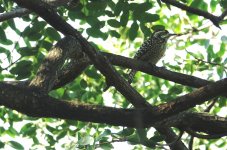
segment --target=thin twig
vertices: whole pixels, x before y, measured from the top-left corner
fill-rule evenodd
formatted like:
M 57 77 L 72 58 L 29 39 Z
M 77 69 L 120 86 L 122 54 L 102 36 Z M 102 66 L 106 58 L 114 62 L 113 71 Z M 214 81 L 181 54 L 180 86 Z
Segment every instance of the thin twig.
M 7 70 L 12 66 L 18 62 L 20 60 L 21 60 L 22 57 L 19 57 L 19 58 L 7 66 L 8 67 L 3 68 L 3 70 Z
M 221 64 L 213 62 L 207 61 L 204 60 L 196 57 L 190 52 L 187 50 L 185 51 L 189 54 L 195 59 L 200 62 L 208 64 L 215 66 L 219 66 L 224 68 L 227 69 L 227 66 L 225 66 Z
M 13 10 L 9 12 L 7 12 L 3 14 L 0 15 L 0 22 L 2 22 L 13 18 L 20 17 L 21 17 L 30 13 L 31 13 L 31 11 L 25 8 L 19 8 L 14 10 Z
M 189 143 L 189 150 L 193 150 L 193 148 L 194 136 L 191 136 Z
M 210 104 L 204 111 L 205 112 L 209 112 L 213 106 L 214 106 L 218 99 L 219 98 L 214 98 Z

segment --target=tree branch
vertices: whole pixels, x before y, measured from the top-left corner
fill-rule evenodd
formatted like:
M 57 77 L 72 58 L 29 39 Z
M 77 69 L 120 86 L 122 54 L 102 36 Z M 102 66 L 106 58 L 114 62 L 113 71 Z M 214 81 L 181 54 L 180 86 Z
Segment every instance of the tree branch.
M 38 88 L 44 92 L 45 93 L 49 92 L 53 87 L 58 77 L 58 75 L 67 58 L 72 57 L 71 54 L 72 56 L 73 53 L 76 60 L 78 56 L 79 58 L 81 53 L 82 55 L 82 50 L 81 46 L 78 41 L 74 40 L 73 41 L 75 42 L 72 42 L 73 37 L 66 37 L 62 39 L 48 52 L 48 54 L 43 61 L 34 79 L 30 82 L 29 86 L 32 87 Z
M 30 13 L 31 13 L 31 11 L 25 8 L 19 8 L 17 9 L 10 11 L 12 12 L 7 12 L 3 14 L 0 14 L 0 22 L 2 22 L 13 18 L 20 17 L 21 17 Z
M 106 123 L 110 125 L 121 126 L 134 127 L 138 127 L 142 128 L 154 126 L 155 127 L 167 127 L 190 128 L 195 131 L 202 132 L 210 134 L 217 134 L 227 132 L 227 118 L 209 115 L 204 113 L 200 113 L 184 112 L 174 116 L 168 117 L 162 115 L 162 110 L 159 110 L 160 113 L 154 113 L 154 111 L 149 108 L 129 109 L 124 109 L 91 105 L 81 104 L 74 101 L 68 101 L 58 100 L 47 95 L 40 95 L 34 90 L 30 88 L 23 88 L 16 86 L 0 82 L 0 104 L 7 107 L 18 111 L 33 117 L 42 117 L 49 118 L 47 117 L 56 118 L 67 119 L 99 123 Z M 17 95 L 17 98 L 14 96 Z
M 195 137 L 202 139 L 218 139 L 222 137 L 227 136 L 227 132 L 218 134 L 212 134 L 208 135 L 200 134 L 197 133 L 192 130 L 188 130 L 186 129 L 185 131 L 192 136 Z
M 25 8 L 18 8 L 9 12 L 3 13 L 5 14 L 0 14 L 0 22 L 1 22 L 11 19 L 18 17 L 23 17 L 21 16 L 27 15 L 33 12 Z M 55 7 L 64 5 L 68 3 L 69 2 L 71 1 L 69 0 L 42 0 L 42 1 L 47 3 L 51 5 L 51 6 L 55 6 Z
M 206 101 L 224 93 L 226 93 L 227 85 L 227 78 L 226 78 L 210 84 L 206 86 L 200 88 L 190 93 L 183 96 L 177 98 L 165 104 L 162 104 L 158 106 L 158 110 L 162 112 L 164 116 L 168 116 L 172 115 L 177 114 L 180 112 L 187 110 L 187 109 L 195 107 L 195 106 L 203 103 Z
M 97 69 L 107 78 L 107 80 L 113 81 L 114 85 L 118 91 L 123 94 L 126 98 L 128 100 L 134 105 L 137 107 L 142 107 L 149 106 L 149 103 L 134 89 L 128 84 L 128 82 L 123 79 L 111 65 L 107 59 L 99 52 L 94 48 L 92 46 L 84 37 L 82 37 L 80 33 L 53 11 L 51 7 L 45 3 L 39 2 L 41 1 L 18 0 L 13 0 L 18 3 L 17 4 L 30 9 L 37 13 L 37 14 L 45 20 L 52 26 L 66 36 L 70 35 L 76 38 L 80 43 L 83 48 L 83 50 L 92 62 Z
M 167 4 L 169 4 L 179 8 L 186 11 L 190 13 L 197 14 L 195 15 L 201 16 L 205 18 L 210 20 L 216 27 L 220 28 L 219 24 L 224 18 L 227 14 L 227 10 L 224 11 L 220 16 L 216 16 L 212 14 L 199 9 L 188 6 L 181 3 L 175 0 L 160 0 L 163 2 Z

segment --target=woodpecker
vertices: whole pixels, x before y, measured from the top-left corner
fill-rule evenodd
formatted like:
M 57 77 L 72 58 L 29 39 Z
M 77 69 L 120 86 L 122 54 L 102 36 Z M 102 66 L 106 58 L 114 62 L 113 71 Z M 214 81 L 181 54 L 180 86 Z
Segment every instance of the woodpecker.
M 144 42 L 135 55 L 134 58 L 135 59 L 144 61 L 154 65 L 163 57 L 166 50 L 167 40 L 168 40 L 170 36 L 175 35 L 177 34 L 171 34 L 166 30 L 161 30 L 154 32 L 149 38 L 149 39 Z M 129 84 L 131 84 L 135 75 L 137 71 L 138 70 L 131 70 L 129 74 L 128 75 L 128 80 Z
M 166 30 L 158 30 L 160 31 L 155 31 L 149 38 L 149 39 L 145 41 L 136 53 L 134 57 L 134 59 L 141 60 L 149 63 L 154 65 L 163 57 L 166 50 L 167 41 L 171 35 L 178 35 L 176 34 L 171 34 Z M 131 70 L 129 74 L 128 75 L 128 83 L 131 84 L 135 75 L 137 71 L 138 70 Z M 109 87 L 109 85 L 107 85 L 107 87 L 103 90 L 106 91 Z

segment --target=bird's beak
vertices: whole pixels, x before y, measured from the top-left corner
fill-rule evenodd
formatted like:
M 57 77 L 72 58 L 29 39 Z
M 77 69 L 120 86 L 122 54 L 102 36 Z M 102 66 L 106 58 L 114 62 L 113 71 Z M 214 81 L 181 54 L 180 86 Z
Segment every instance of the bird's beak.
M 179 34 L 169 34 L 169 36 L 174 36 Z
M 170 38 L 172 36 L 176 36 L 180 34 L 167 34 L 167 36 L 166 34 L 164 38 Z
M 182 34 L 169 34 L 169 36 L 180 36 L 184 34 Z

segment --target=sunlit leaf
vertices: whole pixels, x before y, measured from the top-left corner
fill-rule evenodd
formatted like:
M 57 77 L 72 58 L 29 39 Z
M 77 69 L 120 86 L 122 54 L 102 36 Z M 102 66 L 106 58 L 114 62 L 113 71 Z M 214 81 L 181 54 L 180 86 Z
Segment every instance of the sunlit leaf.
M 11 147 L 16 149 L 19 150 L 23 150 L 24 148 L 21 144 L 15 141 L 9 141 L 8 143 Z

